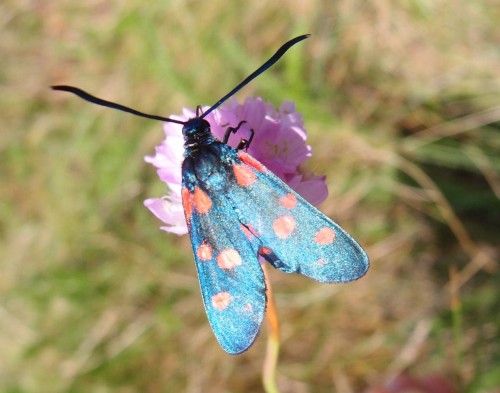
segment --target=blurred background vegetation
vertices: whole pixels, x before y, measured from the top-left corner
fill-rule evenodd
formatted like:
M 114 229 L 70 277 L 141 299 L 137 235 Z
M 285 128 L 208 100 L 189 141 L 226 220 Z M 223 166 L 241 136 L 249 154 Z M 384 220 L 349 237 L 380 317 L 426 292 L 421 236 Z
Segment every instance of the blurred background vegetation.
M 159 222 L 142 206 L 143 199 L 164 194 L 163 185 L 143 159 L 163 137 L 162 124 L 95 107 L 69 95 L 48 90 L 50 84 L 73 84 L 108 99 L 161 115 L 179 113 L 182 108 L 213 103 L 272 54 L 284 42 L 297 34 L 312 33 L 312 37 L 291 50 L 281 62 L 238 94 L 238 99 L 257 94 L 278 105 L 284 100 L 294 100 L 305 121 L 313 150 L 308 169 L 326 174 L 331 195 L 321 208 L 359 239 L 373 260 L 368 276 L 350 285 L 321 285 L 299 276 L 272 272 L 282 326 L 282 349 L 278 382 L 284 392 L 358 392 L 381 385 L 401 372 L 421 377 L 440 374 L 464 392 L 493 392 L 500 385 L 498 248 L 500 223 L 500 8 L 497 0 L 431 0 L 245 1 L 48 1 L 4 0 L 0 7 L 1 88 L 0 249 L 0 392 L 259 392 L 266 331 L 246 354 L 231 357 L 220 349 L 206 320 L 188 239 L 159 231 Z

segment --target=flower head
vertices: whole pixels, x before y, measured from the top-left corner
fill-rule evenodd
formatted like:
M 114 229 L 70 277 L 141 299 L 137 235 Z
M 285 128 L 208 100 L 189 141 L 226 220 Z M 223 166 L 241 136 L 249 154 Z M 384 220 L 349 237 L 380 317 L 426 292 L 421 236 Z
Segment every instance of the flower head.
M 246 99 L 242 105 L 234 99 L 209 114 L 206 119 L 211 125 L 211 131 L 216 138 L 222 140 L 228 127 L 235 127 L 242 120 L 247 121 L 239 129 L 236 135 L 231 135 L 228 142 L 230 146 L 236 147 L 242 138 L 248 138 L 254 129 L 254 137 L 247 152 L 261 162 L 297 192 L 314 205 L 321 203 L 326 197 L 328 192 L 325 183 L 325 177 L 302 172 L 301 165 L 311 154 L 311 148 L 306 143 L 306 134 L 301 116 L 296 112 L 293 102 L 285 101 L 278 110 L 258 97 Z M 145 161 L 155 166 L 160 179 L 167 184 L 169 191 L 168 195 L 162 198 L 147 199 L 144 203 L 153 214 L 166 224 L 161 229 L 178 234 L 187 234 L 187 228 L 181 202 L 181 167 L 184 152 L 182 131 L 180 125 L 173 123 L 164 123 L 166 138 L 156 147 L 154 156 L 146 156 Z M 195 116 L 195 110 L 184 109 L 182 114 L 171 118 L 185 121 Z

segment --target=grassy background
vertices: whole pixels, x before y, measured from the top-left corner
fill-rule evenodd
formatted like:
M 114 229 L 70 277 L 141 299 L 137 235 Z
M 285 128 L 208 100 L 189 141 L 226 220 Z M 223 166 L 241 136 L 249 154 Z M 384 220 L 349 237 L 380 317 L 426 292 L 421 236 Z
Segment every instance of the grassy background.
M 368 276 L 350 285 L 321 285 L 301 277 L 272 272 L 282 326 L 282 352 L 278 380 L 283 392 L 357 392 L 380 385 L 401 371 L 424 377 L 439 372 L 465 392 L 492 392 L 500 383 L 498 268 L 500 170 L 500 8 L 495 0 L 474 1 L 378 0 L 247 2 L 201 1 L 136 1 L 38 2 L 5 0 L 0 7 L 1 88 L 0 249 L 0 392 L 259 392 L 266 331 L 247 353 L 233 358 L 220 350 L 206 320 L 188 240 L 161 232 L 158 221 L 142 206 L 143 199 L 165 193 L 153 169 L 142 160 L 163 137 L 162 124 L 91 106 L 71 96 L 47 90 L 50 84 L 74 84 L 102 97 L 161 115 L 179 113 L 182 107 L 215 102 L 292 36 L 308 32 L 314 35 L 290 51 L 280 63 L 238 94 L 239 99 L 257 94 L 278 105 L 285 99 L 294 100 L 309 129 L 313 155 L 308 168 L 328 175 L 330 196 L 321 208 L 353 234 L 364 245 L 373 263 Z

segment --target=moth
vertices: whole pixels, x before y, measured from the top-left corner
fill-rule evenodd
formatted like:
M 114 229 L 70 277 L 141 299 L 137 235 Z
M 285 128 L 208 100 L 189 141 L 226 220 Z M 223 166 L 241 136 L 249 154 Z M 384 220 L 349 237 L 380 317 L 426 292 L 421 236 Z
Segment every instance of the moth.
M 266 308 L 266 287 L 259 257 L 276 268 L 287 273 L 299 273 L 323 283 L 343 283 L 358 279 L 366 273 L 369 267 L 369 259 L 362 247 L 342 228 L 301 197 L 261 163 L 245 152 L 252 141 L 253 134 L 247 139 L 242 139 L 236 149 L 226 144 L 231 134 L 237 132 L 242 123 L 228 128 L 222 141 L 217 140 L 211 133 L 211 127 L 205 117 L 252 80 L 276 63 L 290 47 L 310 36 L 302 35 L 284 43 L 271 58 L 212 106 L 204 112 L 198 107 L 194 118 L 184 121 L 143 113 L 131 108 L 95 97 L 78 88 L 70 86 L 51 86 L 55 90 L 70 92 L 90 102 L 148 118 L 182 125 L 185 152 L 182 167 L 182 202 L 191 242 L 205 308 L 211 327 L 222 348 L 230 354 L 238 354 L 247 350 L 255 340 L 264 317 Z

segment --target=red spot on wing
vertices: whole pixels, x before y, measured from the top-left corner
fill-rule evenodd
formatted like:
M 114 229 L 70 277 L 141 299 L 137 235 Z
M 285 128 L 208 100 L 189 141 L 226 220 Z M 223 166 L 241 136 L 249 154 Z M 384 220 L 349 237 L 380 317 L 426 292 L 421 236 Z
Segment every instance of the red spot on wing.
M 334 240 L 336 236 L 336 235 L 333 229 L 329 227 L 322 227 L 315 235 L 315 242 L 319 245 L 326 245 L 331 244 Z
M 238 252 L 234 249 L 227 249 L 223 251 L 217 256 L 217 262 L 218 266 L 222 269 L 231 269 L 237 266 L 241 265 L 242 262 L 241 257 Z
M 260 247 L 259 252 L 259 253 L 263 255 L 268 255 L 272 254 L 273 251 L 270 249 L 266 247 Z
M 186 220 L 189 223 L 191 219 L 192 213 L 192 206 L 191 195 L 188 190 L 187 187 L 182 187 L 181 193 L 182 199 L 182 203 L 185 214 Z
M 254 168 L 260 172 L 264 172 L 266 171 L 266 167 L 254 158 L 248 154 L 240 150 L 238 153 L 238 155 L 241 161 Z
M 195 187 L 194 192 L 194 206 L 197 211 L 201 214 L 206 214 L 210 210 L 212 206 L 212 202 L 210 198 L 203 190 L 198 187 Z
M 283 215 L 275 220 L 273 223 L 273 229 L 277 237 L 281 239 L 286 239 L 293 231 L 296 227 L 296 222 L 293 216 L 289 215 Z
M 233 169 L 236 180 L 239 185 L 243 187 L 251 185 L 255 180 L 257 176 L 256 175 L 249 167 L 242 165 L 238 165 L 234 163 L 233 164 Z
M 289 210 L 291 210 L 296 207 L 297 202 L 297 198 L 292 193 L 288 193 L 280 198 L 279 200 L 281 205 L 285 208 Z
M 198 248 L 196 252 L 198 258 L 203 261 L 208 261 L 212 259 L 213 255 L 213 251 L 212 247 L 208 244 L 206 243 L 202 243 Z
M 228 307 L 232 300 L 232 296 L 228 293 L 230 292 L 223 291 L 216 294 L 212 296 L 211 301 L 212 299 L 212 305 L 217 309 L 221 311 L 225 310 Z

